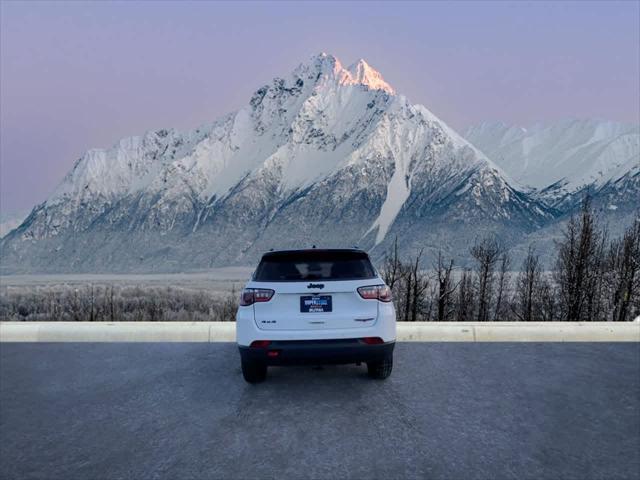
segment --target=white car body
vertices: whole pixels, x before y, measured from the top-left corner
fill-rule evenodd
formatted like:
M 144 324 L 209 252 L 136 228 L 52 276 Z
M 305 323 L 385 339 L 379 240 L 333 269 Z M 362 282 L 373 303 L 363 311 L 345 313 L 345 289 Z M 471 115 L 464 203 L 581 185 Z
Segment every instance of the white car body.
M 243 303 L 248 303 L 260 296 L 262 300 L 239 306 L 236 318 L 236 336 L 243 363 L 243 374 L 246 362 L 261 371 L 262 366 L 308 363 L 374 363 L 383 356 L 390 361 L 396 337 L 396 314 L 389 290 L 376 270 L 372 267 L 366 254 L 359 250 L 310 250 L 271 252 L 264 256 L 262 262 L 271 258 L 284 258 L 289 255 L 329 258 L 317 264 L 326 269 L 326 265 L 337 265 L 338 261 L 331 263 L 332 255 L 343 256 L 347 261 L 364 262 L 370 266 L 364 271 L 366 278 L 346 279 L 319 278 L 292 280 L 266 281 L 256 278 L 257 271 L 242 293 L 249 299 Z M 374 296 L 381 291 L 377 298 L 362 298 Z

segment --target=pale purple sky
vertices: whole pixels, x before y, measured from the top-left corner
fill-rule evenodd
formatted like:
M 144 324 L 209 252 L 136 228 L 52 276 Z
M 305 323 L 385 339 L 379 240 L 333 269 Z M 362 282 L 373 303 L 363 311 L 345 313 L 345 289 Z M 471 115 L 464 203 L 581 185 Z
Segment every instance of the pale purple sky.
M 0 213 L 27 210 L 46 199 L 74 162 L 88 148 L 110 146 L 120 138 L 163 127 L 190 129 L 246 104 L 253 91 L 276 76 L 283 76 L 311 55 L 323 51 L 334 54 L 346 64 L 364 57 L 399 92 L 426 106 L 459 131 L 479 121 L 498 120 L 523 125 L 569 117 L 595 117 L 638 123 L 640 114 L 640 2 L 484 2 L 480 1 L 384 3 L 202 2 L 14 2 L 0 1 Z

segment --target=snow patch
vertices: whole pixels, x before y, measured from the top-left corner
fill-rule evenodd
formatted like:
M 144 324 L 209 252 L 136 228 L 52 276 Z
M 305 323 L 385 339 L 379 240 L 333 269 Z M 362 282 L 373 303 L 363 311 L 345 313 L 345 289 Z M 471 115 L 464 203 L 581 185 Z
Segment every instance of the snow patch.
M 390 228 L 405 202 L 410 194 L 410 189 L 406 179 L 406 171 L 402 168 L 397 167 L 388 185 L 386 199 L 382 206 L 378 217 L 365 235 L 377 228 L 377 232 L 376 236 L 375 245 L 377 245 L 383 241 L 387 234 Z

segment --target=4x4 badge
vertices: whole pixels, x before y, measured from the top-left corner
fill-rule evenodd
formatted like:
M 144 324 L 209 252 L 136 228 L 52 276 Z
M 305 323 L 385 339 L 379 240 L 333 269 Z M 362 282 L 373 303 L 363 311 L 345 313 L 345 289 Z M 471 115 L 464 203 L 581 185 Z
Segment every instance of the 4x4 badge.
M 317 288 L 322 289 L 324 288 L 324 284 L 317 284 L 309 283 L 307 287 L 307 288 L 311 289 L 312 288 Z

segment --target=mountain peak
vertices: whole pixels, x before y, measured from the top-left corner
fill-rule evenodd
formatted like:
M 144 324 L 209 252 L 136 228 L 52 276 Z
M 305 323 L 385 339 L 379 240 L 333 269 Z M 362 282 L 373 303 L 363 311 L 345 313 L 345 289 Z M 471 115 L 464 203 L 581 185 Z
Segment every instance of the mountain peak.
M 351 76 L 354 83 L 362 84 L 367 86 L 371 89 L 383 90 L 393 95 L 395 94 L 395 90 L 387 83 L 379 72 L 373 68 L 363 59 L 360 59 L 347 69 Z
M 383 90 L 391 95 L 395 95 L 395 91 L 384 79 L 381 74 L 367 63 L 364 59 L 360 59 L 346 69 L 336 56 L 325 52 L 320 53 L 312 56 L 306 65 L 314 66 L 318 71 L 330 75 L 338 80 L 341 85 L 363 85 L 372 90 Z

